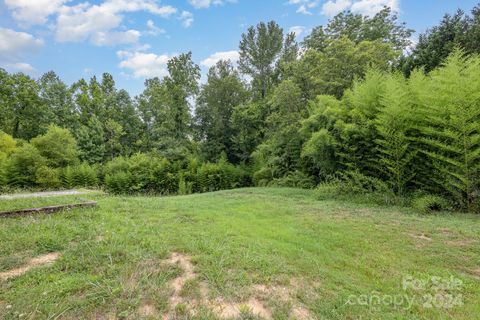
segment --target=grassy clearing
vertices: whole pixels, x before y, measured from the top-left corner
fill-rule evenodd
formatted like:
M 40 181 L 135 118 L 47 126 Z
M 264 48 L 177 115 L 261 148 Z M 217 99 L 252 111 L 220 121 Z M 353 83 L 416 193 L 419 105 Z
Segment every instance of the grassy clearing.
M 177 319 L 187 319 L 188 310 L 194 305 L 198 320 L 218 317 L 213 302 L 228 305 L 248 301 L 254 298 L 270 311 L 273 319 L 287 319 L 296 306 L 302 306 L 318 319 L 419 319 L 451 318 L 464 319 L 478 319 L 480 311 L 480 217 L 471 215 L 446 215 L 422 216 L 401 208 L 364 205 L 339 201 L 319 201 L 314 191 L 289 189 L 253 188 L 177 197 L 115 197 L 92 195 L 87 198 L 99 200 L 98 208 L 77 210 L 46 216 L 0 219 L 0 272 L 20 266 L 32 258 L 50 252 L 61 252 L 61 257 L 53 265 L 36 268 L 17 278 L 0 282 L 0 318 L 80 318 L 160 318 L 169 311 L 169 303 L 174 295 L 179 301 L 173 313 Z M 429 308 L 423 304 L 425 291 L 402 290 L 402 279 L 409 276 L 422 280 L 434 276 L 445 278 L 453 277 L 462 281 L 461 290 L 463 305 L 450 308 Z M 351 305 L 346 302 L 354 295 L 372 295 L 372 293 L 383 296 L 407 295 L 415 300 L 412 306 L 388 304 Z M 166 262 L 175 251 L 187 257 L 194 267 L 194 274 L 189 276 L 178 291 L 172 289 L 171 284 L 185 273 L 181 266 Z M 17 205 L 31 207 L 30 200 L 18 199 Z M 246 307 L 241 307 L 243 319 L 252 318 Z

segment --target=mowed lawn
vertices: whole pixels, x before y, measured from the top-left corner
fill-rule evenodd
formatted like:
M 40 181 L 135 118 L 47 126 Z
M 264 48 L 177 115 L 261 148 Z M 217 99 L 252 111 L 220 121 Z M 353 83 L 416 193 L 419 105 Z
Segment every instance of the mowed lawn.
M 224 318 L 327 319 L 480 319 L 480 216 L 461 214 L 419 215 L 405 208 L 376 206 L 337 201 L 319 200 L 314 190 L 252 188 L 176 197 L 115 197 L 98 194 L 30 200 L 26 199 L 1 200 L 0 210 L 43 204 L 60 204 L 85 198 L 98 200 L 98 207 L 93 209 L 79 209 L 56 214 L 0 219 L 0 273 L 26 265 L 33 258 L 50 253 L 58 253 L 58 259 L 48 264 L 36 266 L 23 274 L 0 281 L 0 319 L 166 319 L 220 319 Z M 417 286 L 403 286 L 417 281 Z

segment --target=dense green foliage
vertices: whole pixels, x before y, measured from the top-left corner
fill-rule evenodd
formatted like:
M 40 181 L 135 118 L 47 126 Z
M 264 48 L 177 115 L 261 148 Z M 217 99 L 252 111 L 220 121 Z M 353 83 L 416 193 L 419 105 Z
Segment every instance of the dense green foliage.
M 99 82 L 95 76 L 88 81 L 82 79 L 70 86 L 66 85 L 51 71 L 37 81 L 23 74 L 0 73 L 0 129 L 4 132 L 0 136 L 0 187 L 56 188 L 80 186 L 102 186 L 116 193 L 135 193 L 184 194 L 232 188 L 253 184 L 311 188 L 319 185 L 341 193 L 371 192 L 384 195 L 393 202 L 402 203 L 420 193 L 441 197 L 458 209 L 480 211 L 480 59 L 478 54 L 479 7 L 469 16 L 461 12 L 448 17 L 421 37 L 419 43 L 408 56 L 412 32 L 386 7 L 371 18 L 345 11 L 336 16 L 325 26 L 315 27 L 300 45 L 274 21 L 250 27 L 240 40 L 238 70 L 231 61 L 220 61 L 210 69 L 205 83 L 200 86 L 200 68 L 193 62 L 191 53 L 178 55 L 168 62 L 168 76 L 146 80 L 144 92 L 132 99 L 126 91 L 116 89 L 112 75 L 104 74 Z
M 433 27 L 419 37 L 418 43 L 413 49 L 411 54 L 402 58 L 399 64 L 401 69 L 408 75 L 416 68 L 424 68 L 425 72 L 430 72 L 442 64 L 447 57 L 453 52 L 456 47 L 463 49 L 467 54 L 480 53 L 480 5 L 477 5 L 472 11 L 470 16 L 461 10 L 452 15 L 446 14 L 438 26 Z

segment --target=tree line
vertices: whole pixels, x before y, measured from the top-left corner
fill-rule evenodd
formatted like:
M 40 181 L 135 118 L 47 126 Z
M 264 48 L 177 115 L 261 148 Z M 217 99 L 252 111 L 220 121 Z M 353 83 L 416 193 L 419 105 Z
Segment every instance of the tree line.
M 168 76 L 146 80 L 143 92 L 132 99 L 126 90 L 117 90 L 113 77 L 107 74 L 67 85 L 52 71 L 36 80 L 22 73 L 10 74 L 0 69 L 0 183 L 4 188 L 25 187 L 53 188 L 80 185 L 103 185 L 114 192 L 190 193 L 253 185 L 278 185 L 302 187 L 329 186 L 337 192 L 379 192 L 397 199 L 419 194 L 432 202 L 436 196 L 452 207 L 472 211 L 479 210 L 480 104 L 479 96 L 480 74 L 480 5 L 469 14 L 459 11 L 453 15 L 446 15 L 440 23 L 420 36 L 418 44 L 412 47 L 411 38 L 413 32 L 387 6 L 371 18 L 347 11 L 332 18 L 326 26 L 315 27 L 302 43 L 297 43 L 293 33 L 288 34 L 274 21 L 250 27 L 242 36 L 239 45 L 240 58 L 237 67 L 230 61 L 220 61 L 209 70 L 206 83 L 200 86 L 200 67 L 193 62 L 191 53 L 182 54 L 168 61 Z

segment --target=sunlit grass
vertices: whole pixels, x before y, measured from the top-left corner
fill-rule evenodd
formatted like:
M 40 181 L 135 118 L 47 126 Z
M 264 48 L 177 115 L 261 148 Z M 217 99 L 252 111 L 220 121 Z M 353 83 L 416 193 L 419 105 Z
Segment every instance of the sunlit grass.
M 35 269 L 15 279 L 0 282 L 0 318 L 16 318 L 21 314 L 27 318 L 92 318 L 110 316 L 137 319 L 140 306 L 147 302 L 155 306 L 160 317 L 167 308 L 170 293 L 168 284 L 181 271 L 161 262 L 173 252 L 182 252 L 192 258 L 198 278 L 183 289 L 186 295 L 195 295 L 200 282 L 208 284 L 212 298 L 221 297 L 229 301 L 242 301 L 250 297 L 252 285 L 283 286 L 296 282 L 304 284 L 293 298 L 306 306 L 318 318 L 356 319 L 443 318 L 476 319 L 480 313 L 480 220 L 478 216 L 457 214 L 429 216 L 419 215 L 403 208 L 364 205 L 340 201 L 320 201 L 312 190 L 253 188 L 177 197 L 116 197 L 92 195 L 86 198 L 99 200 L 98 208 L 77 210 L 45 216 L 41 215 L 0 220 L 0 272 L 19 266 L 32 257 L 49 252 L 59 252 L 63 255 L 54 265 Z M 448 309 L 424 307 L 420 302 L 421 292 L 403 291 L 402 280 L 409 275 L 422 280 L 432 276 L 457 278 L 463 282 L 462 291 L 464 305 Z M 381 295 L 410 295 L 418 300 L 412 307 L 388 305 L 348 305 L 351 295 L 371 295 L 373 291 Z M 264 302 L 272 310 L 273 318 L 285 320 L 289 307 L 271 298 Z M 36 200 L 18 199 L 13 207 L 32 206 Z M 44 198 L 50 204 L 63 203 L 66 198 Z M 198 316 L 201 320 L 212 315 L 200 312 Z

